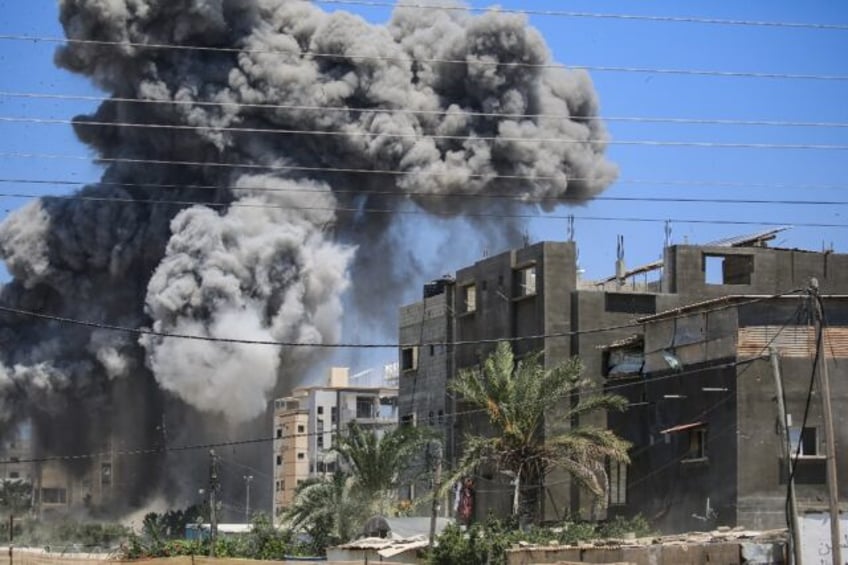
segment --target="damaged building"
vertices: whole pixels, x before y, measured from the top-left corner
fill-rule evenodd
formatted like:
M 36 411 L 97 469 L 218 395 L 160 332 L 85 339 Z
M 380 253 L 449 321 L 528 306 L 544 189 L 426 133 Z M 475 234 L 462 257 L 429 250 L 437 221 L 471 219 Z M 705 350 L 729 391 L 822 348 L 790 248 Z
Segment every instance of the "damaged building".
M 777 294 L 808 287 L 811 277 L 818 277 L 823 295 L 848 291 L 848 255 L 768 247 L 782 228 L 700 245 L 680 244 L 666 246 L 662 259 L 633 269 L 626 269 L 621 238 L 614 276 L 593 282 L 580 277 L 575 242 L 541 242 L 485 258 L 448 276 L 425 285 L 422 300 L 400 309 L 399 341 L 403 344 L 400 354 L 399 411 L 401 421 L 430 426 L 445 437 L 447 467 L 457 463 L 465 433 L 485 430 L 488 424 L 479 415 L 463 413 L 462 403 L 451 395 L 447 384 L 454 372 L 475 366 L 494 349 L 494 340 L 513 339 L 517 355 L 542 350 L 545 366 L 552 367 L 573 356 L 580 356 L 593 389 L 601 390 L 612 380 L 628 384 L 622 391 L 635 405 L 617 420 L 600 413 L 576 424 L 629 427 L 620 434 L 634 442 L 634 466 L 608 469 L 611 513 L 639 513 L 645 505 L 644 499 L 633 498 L 634 488 L 642 494 L 642 486 L 635 483 L 643 437 L 634 436 L 650 423 L 634 419 L 651 399 L 643 399 L 640 387 L 627 381 L 643 370 L 647 338 L 642 320 L 675 309 L 732 296 Z M 538 494 L 544 520 L 558 520 L 575 515 L 590 516 L 593 498 L 570 482 L 568 475 L 552 472 Z M 490 511 L 507 515 L 512 504 L 508 477 L 482 472 L 475 477 L 479 493 L 474 513 L 480 519 Z M 738 338 L 737 327 L 728 322 L 710 331 L 729 351 Z M 705 514 L 705 497 L 693 491 L 692 504 L 698 507 L 687 514 Z M 733 518 L 721 522 L 759 525 L 750 513 Z M 668 521 L 668 530 L 693 527 Z M 568 425 L 552 416 L 545 425 Z M 704 336 L 694 335 L 691 343 L 704 343 Z M 697 420 L 673 421 L 668 427 Z M 715 388 L 730 388 L 726 383 Z
M 786 525 L 788 457 L 795 463 L 794 479 L 799 513 L 820 512 L 827 510 L 826 464 L 822 409 L 816 386 L 811 390 L 817 342 L 808 296 L 801 294 L 772 298 L 754 294 L 740 294 L 709 300 L 641 319 L 641 334 L 603 349 L 608 389 L 626 397 L 631 407 L 626 413 L 608 415 L 610 428 L 633 444 L 628 472 L 614 475 L 610 512 L 622 515 L 642 514 L 667 531 L 699 530 L 720 525 L 738 525 L 758 529 L 778 528 Z M 845 368 L 848 355 L 848 296 L 832 295 L 823 298 L 828 326 L 824 329 L 822 355 L 829 369 L 837 446 L 848 442 L 848 385 Z M 787 455 L 781 432 L 774 368 L 769 353 L 773 347 L 785 399 L 792 456 Z M 844 494 L 848 486 L 848 475 L 843 460 L 838 485 Z M 813 393 L 805 419 L 808 394 Z M 848 502 L 843 494 L 843 510 Z M 832 285 L 829 292 L 840 292 Z

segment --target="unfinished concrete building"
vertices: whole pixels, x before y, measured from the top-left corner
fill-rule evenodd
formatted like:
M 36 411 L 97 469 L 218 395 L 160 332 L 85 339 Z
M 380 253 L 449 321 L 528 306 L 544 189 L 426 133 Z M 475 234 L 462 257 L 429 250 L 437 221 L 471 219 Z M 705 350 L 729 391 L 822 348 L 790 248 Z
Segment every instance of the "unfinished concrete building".
M 593 388 L 602 389 L 606 384 L 610 364 L 629 351 L 610 352 L 608 345 L 619 342 L 635 349 L 641 342 L 641 325 L 634 320 L 686 305 L 730 295 L 747 294 L 770 295 L 808 286 L 811 276 L 818 277 L 824 293 L 848 288 L 848 256 L 767 247 L 780 230 L 774 230 L 702 245 L 668 245 L 661 260 L 628 271 L 625 267 L 621 240 L 614 276 L 596 282 L 579 278 L 575 242 L 542 242 L 489 257 L 456 272 L 455 279 L 435 281 L 425 287 L 425 300 L 401 308 L 399 339 L 408 346 L 399 351 L 401 365 L 399 407 L 401 421 L 424 422 L 441 430 L 447 440 L 446 466 L 455 463 L 461 451 L 462 436 L 469 431 L 485 431 L 487 423 L 476 416 L 463 413 L 463 406 L 447 392 L 447 383 L 456 371 L 475 366 L 494 349 L 493 339 L 517 338 L 513 346 L 518 354 L 542 350 L 545 366 L 553 366 L 572 356 L 580 356 Z M 550 474 L 536 498 L 542 501 L 542 518 L 555 520 L 579 514 L 589 516 L 593 500 L 570 482 L 568 476 Z M 509 479 L 494 473 L 477 476 L 478 490 L 489 494 L 478 498 L 474 513 L 481 518 L 490 510 L 504 515 L 510 510 Z M 612 493 L 627 492 L 630 474 L 627 469 L 611 469 Z M 593 421 L 580 423 L 607 427 L 607 415 L 598 414 Z M 563 425 L 553 413 L 545 425 Z
M 721 525 L 739 525 L 755 529 L 781 528 L 786 525 L 788 463 L 793 461 L 799 513 L 826 511 L 825 452 L 821 401 L 814 389 L 806 420 L 804 416 L 811 383 L 817 340 L 808 297 L 800 293 L 771 299 L 758 294 L 741 294 L 714 299 L 644 318 L 639 335 L 605 349 L 608 388 L 628 398 L 631 407 L 626 413 L 609 415 L 610 427 L 633 444 L 629 469 L 616 475 L 618 482 L 610 494 L 610 512 L 621 515 L 643 514 L 666 531 L 704 530 Z M 837 445 L 848 443 L 848 297 L 825 297 L 824 302 L 829 326 L 824 329 L 822 354 L 829 368 Z M 791 457 L 782 439 L 774 370 L 768 353 L 774 348 L 788 414 Z M 842 509 L 848 509 L 848 463 L 837 451 Z M 839 292 L 839 280 L 828 277 L 829 292 Z M 822 277 L 831 258 L 819 257 Z

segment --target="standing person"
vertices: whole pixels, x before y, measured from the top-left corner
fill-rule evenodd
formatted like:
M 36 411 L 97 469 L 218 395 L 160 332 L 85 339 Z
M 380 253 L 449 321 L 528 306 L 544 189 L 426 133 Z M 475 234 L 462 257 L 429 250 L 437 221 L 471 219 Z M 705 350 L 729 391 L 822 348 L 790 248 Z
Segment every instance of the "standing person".
M 462 483 L 459 499 L 458 510 L 457 514 L 459 523 L 466 526 L 470 525 L 471 520 L 473 513 L 473 506 L 474 484 L 472 478 L 465 478 Z

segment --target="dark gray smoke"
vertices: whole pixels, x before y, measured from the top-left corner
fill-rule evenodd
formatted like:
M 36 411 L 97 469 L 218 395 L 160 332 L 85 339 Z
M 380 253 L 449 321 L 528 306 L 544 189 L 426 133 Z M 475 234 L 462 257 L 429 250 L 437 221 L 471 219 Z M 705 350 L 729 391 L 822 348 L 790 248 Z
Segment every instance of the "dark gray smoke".
M 75 42 L 57 50 L 57 64 L 87 77 L 112 96 L 91 115 L 75 119 L 76 135 L 103 158 L 189 162 L 195 164 L 108 162 L 101 183 L 84 188 L 80 194 L 132 201 L 119 203 L 44 198 L 20 209 L 0 225 L 0 251 L 14 279 L 2 289 L 3 304 L 68 317 L 203 336 L 324 343 L 339 341 L 344 304 L 365 323 L 378 323 L 392 336 L 398 296 L 417 280 L 415 262 L 403 260 L 420 242 L 398 241 L 396 227 L 409 216 L 367 211 L 413 209 L 441 215 L 499 214 L 554 196 L 587 199 L 607 187 L 617 171 L 604 157 L 606 133 L 595 117 L 599 106 L 587 73 L 542 66 L 552 62 L 542 37 L 520 16 L 491 12 L 478 16 L 454 10 L 396 9 L 388 25 L 374 25 L 346 12 L 327 13 L 301 0 L 60 0 L 60 18 L 68 38 L 139 44 L 120 46 Z M 89 449 L 108 429 L 128 432 L 120 441 L 135 446 L 160 440 L 162 412 L 222 415 L 235 425 L 263 414 L 270 396 L 301 380 L 316 357 L 315 351 L 126 335 L 6 315 L 0 321 L 0 399 L 7 414 L 39 410 L 44 435 L 68 436 L 50 424 L 55 414 L 72 409 L 86 431 L 63 449 Z M 517 231 L 517 223 L 493 217 L 472 222 L 488 235 Z M 188 129 L 103 127 L 91 121 L 192 126 Z M 231 131 L 227 127 L 327 132 L 317 135 Z M 506 194 L 520 200 L 460 198 L 456 195 Z M 177 50 L 137 45 L 185 44 L 209 49 Z M 386 170 L 401 174 L 367 174 L 326 169 Z M 508 114 L 554 114 L 571 118 L 515 117 Z M 118 100 L 127 98 L 163 102 L 142 104 Z

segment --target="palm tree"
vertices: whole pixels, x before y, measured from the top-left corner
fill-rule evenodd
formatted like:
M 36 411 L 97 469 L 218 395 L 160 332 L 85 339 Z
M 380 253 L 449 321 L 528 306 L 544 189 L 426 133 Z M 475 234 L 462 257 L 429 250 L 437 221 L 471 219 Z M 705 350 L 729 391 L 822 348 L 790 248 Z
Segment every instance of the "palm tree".
M 428 439 L 428 435 L 417 428 L 403 427 L 392 429 L 381 434 L 351 422 L 345 434 L 340 437 L 333 449 L 340 457 L 342 470 L 337 470 L 331 477 L 310 479 L 304 482 L 296 491 L 294 501 L 286 516 L 293 528 L 302 528 L 314 536 L 324 535 L 335 540 L 348 541 L 368 518 L 376 514 L 388 514 L 392 510 L 401 478 L 408 469 L 416 454 Z
M 342 471 L 338 470 L 329 477 L 306 479 L 296 490 L 293 504 L 286 513 L 285 518 L 293 529 L 298 530 L 302 529 L 310 534 L 316 547 L 325 547 L 332 543 L 349 541 L 356 533 L 359 526 L 368 516 L 367 510 L 362 500 L 354 496 L 351 488 L 353 483 L 350 476 Z
M 419 428 L 408 426 L 403 426 L 378 434 L 355 423 L 351 423 L 346 434 L 342 436 L 334 449 L 339 454 L 351 473 L 354 493 L 362 499 L 370 501 L 370 511 L 374 514 L 388 514 L 396 500 L 396 494 L 402 479 L 411 480 L 405 474 L 431 436 Z
M 556 422 L 570 423 L 575 419 L 602 410 L 624 410 L 627 401 L 620 396 L 607 394 L 583 395 L 575 406 L 570 406 L 569 399 L 589 382 L 580 377 L 582 366 L 576 357 L 552 369 L 545 369 L 540 361 L 541 351 L 517 362 L 509 342 L 500 342 L 495 350 L 484 362 L 482 368 L 461 371 L 450 385 L 451 389 L 469 403 L 484 411 L 494 431 L 492 435 L 467 435 L 464 451 L 452 480 L 457 480 L 478 466 L 491 465 L 513 477 L 513 514 L 518 515 L 527 505 L 528 492 L 535 495 L 535 489 L 549 472 L 555 469 L 563 469 L 599 500 L 603 500 L 607 482 L 605 467 L 606 460 L 628 463 L 628 443 L 615 435 L 612 431 L 589 426 L 555 426 L 549 415 L 556 414 Z

